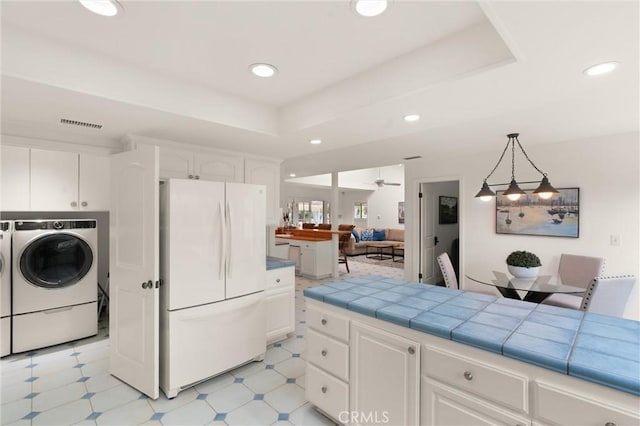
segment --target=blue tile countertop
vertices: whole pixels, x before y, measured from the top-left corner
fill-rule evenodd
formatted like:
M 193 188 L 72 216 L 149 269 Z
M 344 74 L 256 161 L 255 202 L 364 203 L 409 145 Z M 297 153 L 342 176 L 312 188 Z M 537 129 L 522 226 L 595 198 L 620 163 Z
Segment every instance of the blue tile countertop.
M 275 269 L 282 268 L 290 266 L 295 266 L 296 262 L 292 260 L 283 259 L 270 256 L 266 256 L 266 270 L 270 270 Z
M 486 350 L 561 373 L 576 377 L 640 396 L 640 322 L 602 315 L 482 294 L 376 276 L 367 276 L 335 282 L 303 290 L 307 297 L 396 324 Z

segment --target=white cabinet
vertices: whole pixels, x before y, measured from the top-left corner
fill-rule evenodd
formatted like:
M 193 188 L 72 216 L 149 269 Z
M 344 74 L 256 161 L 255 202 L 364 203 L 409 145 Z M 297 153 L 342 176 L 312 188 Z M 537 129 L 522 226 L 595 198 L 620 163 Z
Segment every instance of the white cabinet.
M 312 242 L 304 241 L 299 241 L 295 244 L 300 246 L 300 270 L 302 275 L 315 279 L 329 278 L 332 274 L 332 241 L 328 240 L 326 241 L 316 241 Z
M 223 154 L 215 154 L 204 152 L 196 152 L 171 148 L 160 147 L 160 179 L 179 178 L 186 178 L 225 182 L 235 182 L 242 183 L 244 180 L 244 166 L 242 157 Z
M 2 146 L 2 190 L 3 202 L 2 209 L 8 211 L 86 211 L 109 210 L 109 157 L 58 151 Z
M 419 406 L 420 344 L 412 340 L 377 329 L 360 323 L 352 322 L 350 344 L 350 411 L 362 415 L 354 423 L 367 424 L 382 421 L 389 424 L 406 425 L 415 425 L 419 423 Z
M 1 201 L 0 210 L 5 211 L 24 211 L 29 210 L 30 206 L 29 188 L 30 176 L 30 152 L 29 148 L 9 146 L 3 145 L 0 150 L 1 162 L 0 170 L 1 174 L 1 190 L 0 199 Z
M 266 271 L 265 301 L 267 317 L 266 323 L 267 331 L 267 345 L 284 338 L 295 329 L 295 285 L 294 266 L 290 266 Z
M 267 196 L 267 207 L 266 220 L 268 225 L 276 225 L 280 222 L 279 211 L 279 202 L 280 164 L 277 162 L 262 160 L 247 159 L 245 162 L 245 170 L 244 177 L 245 183 L 261 184 L 266 186 Z

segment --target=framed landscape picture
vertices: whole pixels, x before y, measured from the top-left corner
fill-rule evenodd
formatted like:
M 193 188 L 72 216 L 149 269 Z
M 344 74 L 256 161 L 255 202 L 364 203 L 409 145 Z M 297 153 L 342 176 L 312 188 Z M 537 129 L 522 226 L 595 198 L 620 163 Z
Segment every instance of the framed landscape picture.
M 458 202 L 457 197 L 443 196 L 439 196 L 439 224 L 456 224 L 458 221 Z
M 404 202 L 398 202 L 398 223 L 400 224 L 404 224 L 405 220 L 405 213 L 404 206 Z
M 517 201 L 512 201 L 501 194 L 505 191 L 497 191 L 496 202 L 496 233 L 503 234 L 549 236 L 579 238 L 579 188 L 564 188 L 557 190 L 561 193 L 547 200 L 532 194 L 533 190 L 526 190 L 527 195 L 523 196 Z

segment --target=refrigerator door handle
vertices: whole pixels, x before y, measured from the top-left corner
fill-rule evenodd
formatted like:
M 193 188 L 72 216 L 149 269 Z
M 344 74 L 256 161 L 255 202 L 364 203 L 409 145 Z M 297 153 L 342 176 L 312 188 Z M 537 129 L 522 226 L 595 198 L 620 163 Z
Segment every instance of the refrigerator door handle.
M 223 203 L 222 201 L 219 202 L 220 216 L 221 243 L 221 249 L 219 263 L 219 280 L 222 280 L 224 276 L 225 265 L 226 253 L 226 232 L 225 213 Z
M 228 251 L 227 260 L 228 267 L 227 270 L 227 278 L 232 279 L 231 257 L 232 249 L 232 227 L 233 225 L 232 220 L 231 201 L 227 199 L 228 229 L 228 240 L 227 253 Z

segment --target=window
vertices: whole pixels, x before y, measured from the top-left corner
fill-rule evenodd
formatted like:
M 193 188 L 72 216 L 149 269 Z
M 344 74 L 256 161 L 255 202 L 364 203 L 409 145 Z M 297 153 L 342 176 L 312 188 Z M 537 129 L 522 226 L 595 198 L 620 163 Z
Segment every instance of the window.
M 301 201 L 297 202 L 297 206 L 298 222 L 305 223 L 323 223 L 325 216 L 324 205 L 325 205 L 324 201 Z
M 367 219 L 367 203 L 365 202 L 355 202 L 354 205 L 354 219 Z

